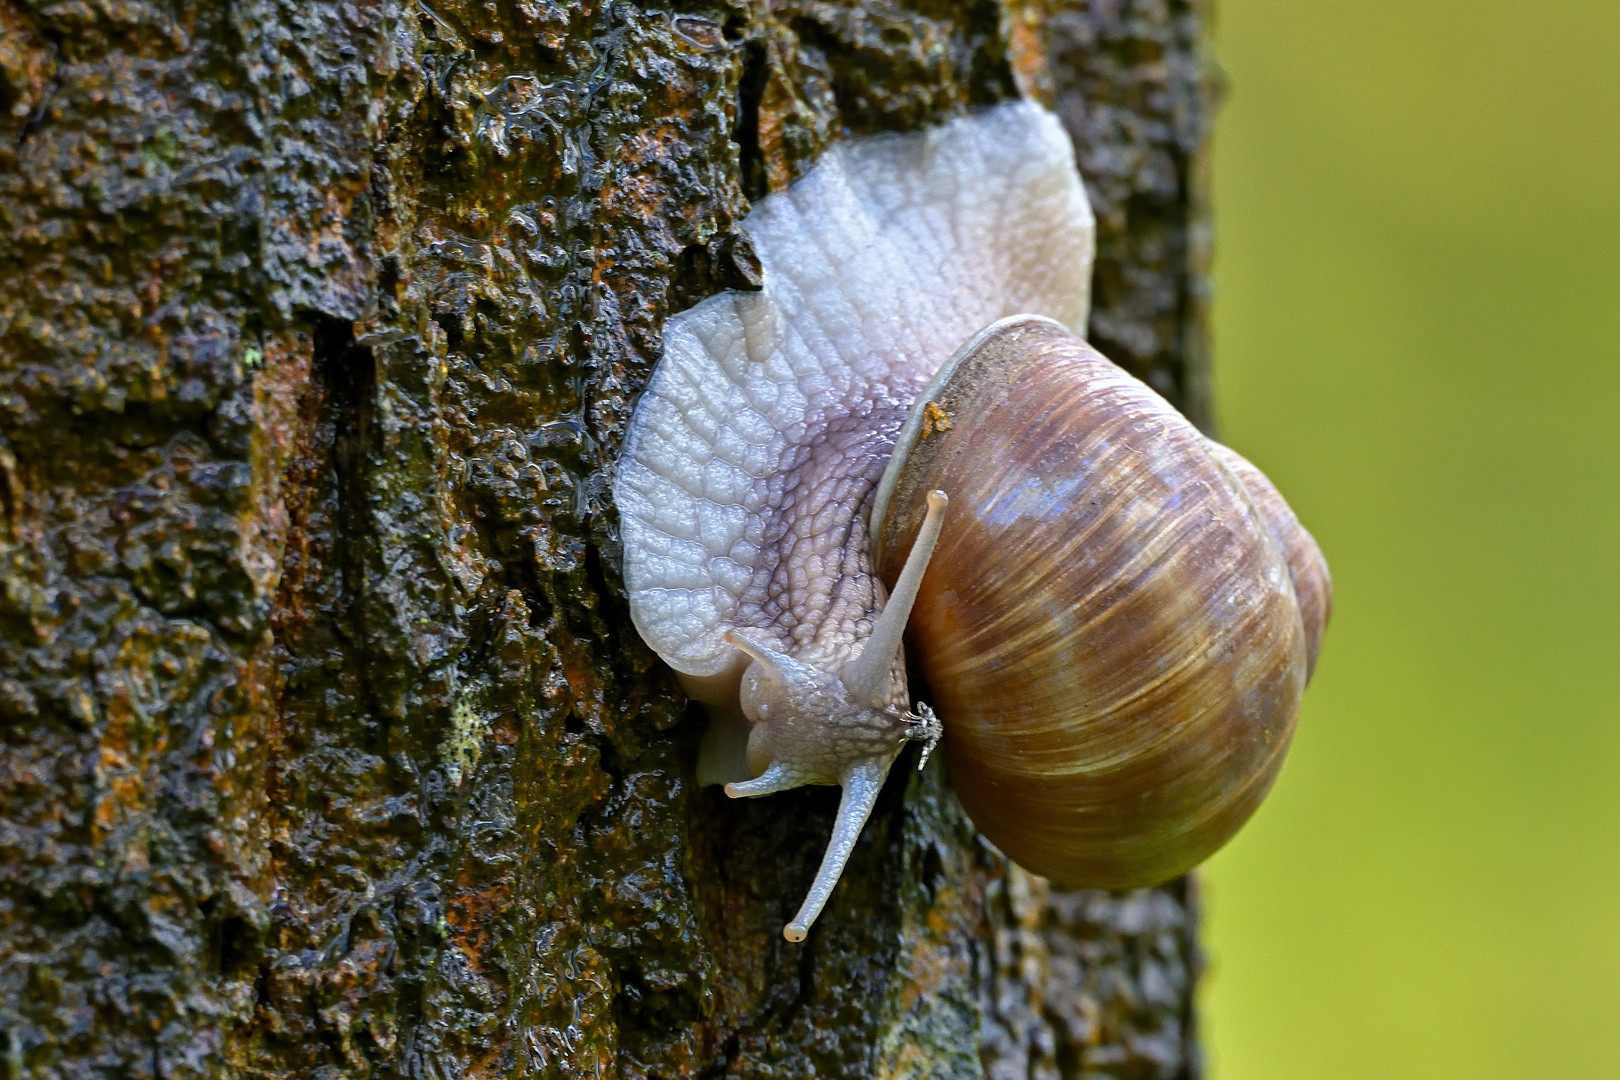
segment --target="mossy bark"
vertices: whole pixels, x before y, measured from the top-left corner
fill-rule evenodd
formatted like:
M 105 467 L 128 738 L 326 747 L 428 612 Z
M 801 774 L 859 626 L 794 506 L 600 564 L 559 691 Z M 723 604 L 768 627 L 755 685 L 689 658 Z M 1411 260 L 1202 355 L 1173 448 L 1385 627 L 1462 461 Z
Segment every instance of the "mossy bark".
M 835 792 L 815 789 L 735 805 L 690 780 L 701 718 L 630 628 L 619 579 L 609 471 L 667 314 L 756 273 L 736 230 L 752 199 L 787 184 L 844 134 L 911 127 L 1021 92 L 1048 101 L 1072 130 L 1101 225 L 1093 340 L 1202 419 L 1205 230 L 1199 179 L 1209 105 L 1196 0 L 732 0 L 684 0 L 675 8 L 593 0 L 0 0 L 0 920 L 0 1076 L 31 1078 L 921 1076 L 1184 1078 L 1198 1075 L 1190 999 L 1199 968 L 1192 883 L 1120 895 L 1049 890 L 974 837 L 938 768 L 893 778 L 830 908 L 804 947 L 779 936 L 821 856 Z

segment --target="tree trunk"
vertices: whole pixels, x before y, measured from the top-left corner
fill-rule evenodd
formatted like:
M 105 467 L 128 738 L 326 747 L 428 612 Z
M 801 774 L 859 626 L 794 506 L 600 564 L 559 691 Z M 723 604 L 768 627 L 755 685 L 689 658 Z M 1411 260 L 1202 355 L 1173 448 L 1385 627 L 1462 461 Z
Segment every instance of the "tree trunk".
M 1100 224 L 1093 341 L 1200 419 L 1207 416 L 1200 163 L 1210 103 L 1198 0 L 781 0 L 649 9 L 633 1 L 0 0 L 0 841 L 0 1060 L 6 1077 L 1071 1077 L 1197 1077 L 1191 998 L 1199 967 L 1192 882 L 1119 895 L 1049 889 L 974 836 L 939 767 L 893 777 L 828 911 L 803 947 L 779 934 L 821 857 L 837 792 L 815 788 L 737 804 L 691 781 L 702 717 L 629 627 L 608 480 L 634 399 L 656 359 L 664 317 L 749 276 L 733 244 L 750 199 L 787 185 L 843 134 L 912 127 L 1022 92 L 1055 107 L 1073 134 Z

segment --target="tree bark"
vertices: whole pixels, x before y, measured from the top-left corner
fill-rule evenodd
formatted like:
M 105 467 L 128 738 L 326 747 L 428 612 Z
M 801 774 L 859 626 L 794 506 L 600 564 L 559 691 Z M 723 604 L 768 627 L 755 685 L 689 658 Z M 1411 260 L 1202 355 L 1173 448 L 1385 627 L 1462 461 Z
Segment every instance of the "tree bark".
M 736 804 L 691 782 L 702 717 L 631 629 L 619 580 L 610 470 L 667 315 L 754 274 L 737 228 L 752 199 L 788 184 L 845 134 L 914 127 L 1022 92 L 1053 105 L 1072 133 L 1100 224 L 1092 340 L 1202 421 L 1208 414 L 1204 337 L 1206 234 L 1200 179 L 1211 96 L 1197 0 L 742 0 L 651 8 L 635 0 L 233 0 L 0 0 L 0 928 L 0 1075 L 11 1077 L 1045 1077 L 1196 1078 L 1192 996 L 1199 968 L 1193 882 L 1117 895 L 1049 889 L 975 837 L 940 766 L 892 779 L 828 911 L 803 947 L 779 935 L 819 861 L 837 794 L 817 788 Z

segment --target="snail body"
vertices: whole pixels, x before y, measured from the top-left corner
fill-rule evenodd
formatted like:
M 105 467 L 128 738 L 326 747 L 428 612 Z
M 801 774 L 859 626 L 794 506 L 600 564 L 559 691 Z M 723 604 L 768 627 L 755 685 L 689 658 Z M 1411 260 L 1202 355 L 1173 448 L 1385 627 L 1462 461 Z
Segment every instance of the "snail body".
M 613 490 L 621 512 L 625 580 L 635 627 L 712 715 L 698 766 L 700 782 L 724 783 L 729 796 L 752 797 L 811 783 L 844 788 L 831 841 L 806 899 L 783 933 L 801 941 L 832 891 L 892 764 L 909 740 L 931 749 L 942 728 L 928 706 L 911 707 L 902 642 L 909 621 L 914 653 L 942 704 L 954 783 L 976 824 L 1037 873 L 1050 839 L 1023 845 L 1019 832 L 1051 833 L 1053 823 L 1001 814 L 996 803 L 1007 784 L 1074 785 L 1075 768 L 1012 731 L 976 743 L 968 699 L 924 653 L 937 638 L 911 614 L 949 619 L 961 528 L 992 503 L 1040 518 L 1041 506 L 991 498 L 955 473 L 924 473 L 925 454 L 894 455 L 896 443 L 930 416 L 934 377 L 983 326 L 1026 312 L 1018 337 L 1058 331 L 1073 350 L 1087 318 L 1094 227 L 1066 135 L 1050 113 L 1022 102 L 959 118 L 927 132 L 846 140 L 791 189 L 761 201 L 743 224 L 763 265 L 761 292 L 720 294 L 665 322 L 664 352 L 633 415 Z M 1180 656 L 1188 671 L 1161 677 L 1161 698 L 1174 704 L 1176 688 L 1252 681 L 1222 715 L 1248 726 L 1192 725 L 1194 743 L 1114 772 L 1133 781 L 1158 783 L 1181 767 L 1207 779 L 1135 796 L 1156 809 L 1115 836 L 1105 816 L 1071 815 L 1067 823 L 1115 854 L 1052 876 L 1073 884 L 1110 884 L 1171 873 L 1241 823 L 1275 774 L 1304 682 L 1308 641 L 1283 552 L 1232 466 L 1153 392 L 1087 350 L 1082 366 L 1142 410 L 1134 437 L 1168 463 L 1186 449 L 1198 464 L 1160 477 L 1169 501 L 1120 498 L 1107 525 L 1121 570 L 1136 568 L 1128 552 L 1152 536 L 1151 570 L 1122 587 L 1150 587 L 1129 609 L 1204 610 L 1236 621 L 1206 649 Z M 1258 611 L 1180 595 L 1181 586 L 1154 577 L 1223 557 L 1239 564 Z M 1195 487 L 1209 490 L 1224 523 L 1200 530 L 1156 527 L 1153 520 Z M 1008 752 L 1012 778 L 989 778 L 989 803 L 969 789 L 983 780 L 962 756 L 972 746 Z M 1096 737 L 1100 723 L 1067 724 L 1026 716 L 1032 737 L 1060 729 L 1083 743 Z M 1008 601 L 1073 621 L 1076 601 L 1034 593 Z M 1219 775 L 1233 788 L 1214 811 L 1191 805 Z M 1015 649 L 1032 648 L 1053 631 L 1020 621 Z M 1193 535 L 1221 537 L 1220 553 L 1175 551 Z M 1046 529 L 1021 546 L 1034 565 L 1054 534 Z M 991 668 L 1007 649 L 981 636 Z M 1212 663 L 1236 668 L 1225 676 L 1190 673 Z M 1092 876 L 1110 858 L 1131 873 Z M 1156 744 L 1116 738 L 1120 754 Z M 1174 429 L 1168 444 L 1155 443 L 1154 424 Z M 1124 854 L 1154 843 L 1174 853 Z M 1292 519 L 1278 495 L 1272 515 Z M 965 432 L 972 409 L 953 414 Z

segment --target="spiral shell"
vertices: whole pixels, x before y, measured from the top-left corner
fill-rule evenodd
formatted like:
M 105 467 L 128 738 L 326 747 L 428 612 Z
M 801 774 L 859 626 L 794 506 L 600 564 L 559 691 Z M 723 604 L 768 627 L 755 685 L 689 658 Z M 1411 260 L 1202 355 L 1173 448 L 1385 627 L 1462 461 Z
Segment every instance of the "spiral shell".
M 1263 506 L 1276 490 L 1247 491 L 1249 464 L 1210 443 L 1159 396 L 1053 321 L 1022 315 L 993 324 L 963 346 L 918 399 L 879 490 L 873 513 L 874 563 L 892 581 L 916 533 L 927 491 L 946 491 L 951 506 L 914 608 L 907 642 L 945 729 L 944 746 L 954 786 L 974 823 L 1017 862 L 1064 885 L 1122 888 L 1154 884 L 1192 868 L 1219 847 L 1250 817 L 1277 775 L 1292 733 L 1311 651 L 1291 573 Z M 1326 592 L 1315 603 L 1325 620 Z
M 1308 679 L 1314 672 L 1332 605 L 1332 581 L 1326 562 L 1316 541 L 1302 525 L 1279 491 L 1264 473 L 1236 452 L 1218 443 L 1210 442 L 1209 447 L 1243 484 L 1266 522 L 1288 565 L 1306 635 L 1306 674 Z

